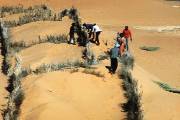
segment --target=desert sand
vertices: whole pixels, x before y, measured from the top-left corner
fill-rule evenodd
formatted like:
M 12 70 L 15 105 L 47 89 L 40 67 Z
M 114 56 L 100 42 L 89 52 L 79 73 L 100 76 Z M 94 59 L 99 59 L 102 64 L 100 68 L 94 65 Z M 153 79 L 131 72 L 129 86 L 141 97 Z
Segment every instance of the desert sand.
M 142 95 L 142 104 L 144 112 L 144 118 L 148 120 L 179 120 L 180 102 L 180 98 L 179 94 L 170 93 L 161 89 L 158 85 L 155 84 L 151 81 L 155 80 L 167 83 L 173 87 L 180 88 L 179 79 L 180 81 L 180 54 L 177 53 L 180 51 L 180 30 L 163 31 L 142 29 L 136 29 L 136 26 L 144 27 L 144 26 L 160 28 L 164 26 L 180 26 L 180 8 L 172 6 L 179 5 L 179 2 L 168 2 L 164 0 L 144 0 L 134 1 L 128 0 L 124 1 L 120 0 L 109 0 L 105 2 L 101 0 L 93 0 L 89 1 L 83 0 L 57 0 L 30 0 L 32 1 L 18 0 L 14 1 L 10 0 L 0 0 L 1 5 L 15 5 L 22 4 L 25 6 L 44 3 L 50 6 L 53 10 L 57 11 L 74 6 L 78 8 L 82 21 L 96 23 L 104 30 L 100 37 L 102 45 L 95 51 L 105 51 L 113 46 L 116 33 L 122 30 L 124 25 L 129 25 L 133 35 L 133 41 L 130 45 L 131 51 L 135 58 L 136 65 L 132 72 L 134 78 L 138 81 Z M 24 79 L 22 83 L 25 94 L 25 99 L 21 107 L 21 112 L 20 119 L 25 120 L 47 120 L 51 119 L 58 120 L 60 119 L 65 120 L 117 120 L 124 118 L 125 113 L 121 112 L 122 108 L 120 106 L 125 100 L 121 86 L 122 81 L 117 75 L 111 76 L 104 66 L 109 65 L 109 61 L 105 60 L 101 64 L 96 66 L 98 71 L 102 72 L 106 76 L 102 78 L 80 72 L 71 73 L 68 71 L 60 71 L 37 75 L 31 75 Z M 23 50 L 19 54 L 22 58 L 24 66 L 35 68 L 42 63 L 63 62 L 68 60 L 72 56 L 76 59 L 81 59 L 81 48 L 74 46 L 70 46 L 66 44 L 62 44 L 58 45 L 49 43 L 42 43 Z M 11 29 L 11 34 L 13 42 L 25 41 L 27 44 L 38 40 L 39 36 L 44 37 L 49 34 L 56 35 L 60 33 L 68 34 L 71 21 L 64 17 L 63 21 L 57 22 L 35 22 L 16 27 Z M 140 50 L 139 47 L 144 45 L 161 47 L 158 51 L 150 52 Z M 12 16 L 7 18 L 8 19 L 17 18 Z M 5 90 L 0 89 L 3 94 L 5 94 Z M 68 53 L 63 54 L 64 50 L 68 52 Z M 107 42 L 107 46 L 103 44 Z M 6 83 L 4 81 L 2 85 Z
M 95 76 L 82 73 L 78 72 L 79 73 L 59 72 L 54 72 L 43 75 L 37 76 L 30 76 L 24 80 L 23 84 L 24 90 L 25 88 L 26 99 L 23 104 L 22 107 L 21 119 L 24 120 L 25 119 L 29 120 L 31 119 L 46 120 L 53 119 L 74 120 L 72 119 L 83 120 L 87 119 L 96 120 L 98 119 L 103 120 L 117 120 L 121 119 L 124 115 L 120 109 L 120 101 L 124 100 L 120 87 L 119 87 L 121 83 L 118 78 L 114 77 L 104 78 L 99 78 Z

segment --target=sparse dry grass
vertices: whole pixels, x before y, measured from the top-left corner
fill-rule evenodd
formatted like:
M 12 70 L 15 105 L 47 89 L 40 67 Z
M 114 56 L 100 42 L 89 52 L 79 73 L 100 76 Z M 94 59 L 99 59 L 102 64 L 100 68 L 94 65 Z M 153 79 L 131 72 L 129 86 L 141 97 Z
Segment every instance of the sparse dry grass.
M 151 47 L 147 46 L 143 46 L 139 48 L 142 50 L 149 51 L 156 51 L 160 49 L 160 47 Z
M 71 75 L 73 73 L 79 72 L 79 69 L 75 68 L 70 71 Z
M 90 69 L 86 69 L 82 72 L 84 73 L 94 75 L 98 77 L 105 77 L 104 74 L 103 74 L 98 71 L 97 71 Z
M 76 68 L 83 67 L 83 68 L 87 66 L 83 63 L 79 61 L 76 61 L 74 62 L 61 63 L 55 64 L 44 64 L 32 71 L 33 73 L 38 74 L 49 72 L 62 70 L 67 69 L 72 69 Z
M 28 10 L 22 7 L 24 6 L 20 5 L 18 6 L 4 6 L 0 7 L 0 17 L 4 17 L 8 14 L 9 15 L 14 14 L 23 13 L 27 11 Z
M 135 61 L 133 56 L 128 53 L 126 54 L 124 54 L 120 59 L 121 64 L 122 62 L 122 67 L 126 68 L 127 69 L 133 69 L 134 65 L 134 61 Z
M 56 35 L 58 36 L 51 35 L 48 35 L 46 40 L 45 41 L 57 44 L 63 43 L 67 43 L 68 41 L 68 36 L 64 34 L 60 35 Z
M 24 15 L 19 17 L 18 21 L 13 20 L 9 21 L 5 21 L 5 26 L 10 27 L 14 27 L 18 26 L 32 22 L 41 21 L 55 21 L 59 18 L 57 18 L 55 13 L 53 13 L 53 12 L 50 8 L 45 5 L 38 5 L 31 7 L 27 8 L 23 8 L 23 6 L 19 7 L 18 6 L 16 7 L 12 7 L 12 6 L 1 8 L 3 11 L 1 12 L 1 16 L 5 16 L 5 14 L 11 14 L 24 13 Z
M 63 43 L 67 43 L 68 39 L 68 36 L 64 34 L 61 35 L 62 34 L 57 35 L 56 36 L 54 35 L 47 35 L 47 37 L 43 39 L 40 38 L 40 35 L 39 37 L 39 41 L 35 42 L 31 42 L 33 43 L 27 45 L 25 42 L 25 41 L 16 42 L 12 43 L 10 43 L 10 49 L 16 52 L 18 52 L 26 48 L 32 47 L 34 45 L 48 42 L 51 43 L 59 44 Z
M 97 59 L 99 61 L 106 60 L 104 59 L 109 59 L 109 55 L 107 54 L 101 54 L 103 55 L 99 55 Z
M 167 84 L 159 81 L 154 81 L 154 83 L 156 83 L 158 85 L 164 90 L 169 92 L 176 93 L 180 94 L 180 89 L 178 89 L 174 88 Z

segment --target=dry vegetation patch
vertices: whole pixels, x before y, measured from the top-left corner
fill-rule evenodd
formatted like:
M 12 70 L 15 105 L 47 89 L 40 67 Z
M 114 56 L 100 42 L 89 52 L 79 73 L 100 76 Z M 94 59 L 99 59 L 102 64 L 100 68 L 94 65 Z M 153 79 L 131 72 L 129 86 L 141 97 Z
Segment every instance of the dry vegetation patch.
M 160 49 L 160 47 L 153 47 L 147 46 L 143 46 L 139 48 L 142 50 L 149 51 L 156 51 Z

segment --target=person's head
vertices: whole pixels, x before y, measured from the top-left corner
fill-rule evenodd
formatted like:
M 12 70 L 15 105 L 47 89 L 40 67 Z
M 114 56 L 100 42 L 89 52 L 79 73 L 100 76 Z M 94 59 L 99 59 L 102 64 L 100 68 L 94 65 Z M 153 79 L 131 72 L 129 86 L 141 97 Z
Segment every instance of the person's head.
M 120 46 L 119 42 L 118 44 L 117 42 L 114 47 L 117 48 L 121 47 Z
M 128 30 L 128 26 L 125 26 L 125 30 Z
M 75 26 L 75 23 L 70 24 L 73 26 Z
M 124 33 L 120 33 L 119 35 L 121 38 L 124 37 Z
M 86 27 L 86 23 L 83 23 L 83 26 Z

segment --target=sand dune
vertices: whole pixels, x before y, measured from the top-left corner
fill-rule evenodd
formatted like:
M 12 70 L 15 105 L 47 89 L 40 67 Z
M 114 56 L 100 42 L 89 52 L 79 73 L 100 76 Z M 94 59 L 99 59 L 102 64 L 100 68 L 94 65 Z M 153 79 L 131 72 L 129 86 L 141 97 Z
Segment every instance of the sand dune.
M 180 78 L 179 67 L 180 69 L 180 54 L 177 53 L 180 51 L 180 34 L 179 29 L 180 21 L 179 8 L 172 8 L 172 4 L 163 0 L 141 0 L 137 1 L 127 0 L 110 0 L 106 1 L 98 0 L 85 1 L 77 0 L 33 0 L 29 1 L 21 0 L 7 0 L 0 0 L 1 5 L 16 5 L 20 3 L 26 6 L 45 3 L 55 10 L 59 11 L 65 8 L 73 6 L 77 7 L 79 11 L 83 22 L 90 22 L 97 23 L 104 30 L 100 37 L 102 44 L 94 49 L 97 55 L 103 52 L 114 45 L 114 38 L 117 32 L 122 30 L 124 25 L 129 25 L 133 35 L 133 42 L 129 43 L 131 48 L 131 53 L 134 54 L 136 62 L 139 66 L 136 65 L 133 71 L 133 76 L 138 80 L 143 92 L 142 97 L 142 101 L 145 119 L 150 120 L 179 120 L 180 102 L 179 95 L 166 92 L 153 83 L 152 80 L 158 80 L 169 84 L 175 87 L 180 88 L 179 82 Z M 119 105 L 125 101 L 122 94 L 123 92 L 120 86 L 121 82 L 117 76 L 110 76 L 105 68 L 105 65 L 109 65 L 109 61 L 105 60 L 102 64 L 96 66 L 97 70 L 102 72 L 105 76 L 105 78 L 100 78 L 92 75 L 88 75 L 81 72 L 73 73 L 59 71 L 40 75 L 30 75 L 22 81 L 26 97 L 21 107 L 22 111 L 20 117 L 21 120 L 47 120 L 51 119 L 74 120 L 107 120 L 118 120 L 124 118 L 124 113 L 122 113 Z M 24 67 L 30 67 L 35 68 L 43 63 L 62 62 L 71 59 L 80 59 L 82 54 L 81 53 L 82 48 L 75 46 L 64 44 L 57 45 L 55 44 L 46 43 L 44 44 L 39 44 L 23 50 L 19 53 L 22 58 Z M 49 34 L 55 34 L 64 33 L 68 34 L 71 21 L 65 18 L 63 21 L 53 22 L 37 22 L 31 23 L 10 29 L 13 42 L 25 41 L 27 43 L 38 40 L 38 36 L 44 37 Z M 151 46 L 159 46 L 161 50 L 154 52 L 146 52 L 139 49 L 139 47 L 144 45 Z M 16 15 L 9 18 L 16 18 Z
M 127 0 L 126 1 L 120 0 L 112 0 L 114 1 L 109 0 L 105 2 L 95 0 L 87 1 L 75 0 L 77 1 L 71 0 L 30 0 L 32 1 L 16 0 L 16 3 L 12 0 L 4 1 L 6 0 L 1 0 L 1 5 L 13 5 L 22 4 L 26 6 L 28 6 L 36 4 L 40 4 L 44 3 L 51 6 L 53 9 L 58 10 L 58 11 L 68 7 L 74 6 L 78 8 L 81 12 L 81 17 L 86 21 L 91 22 L 95 22 L 101 24 L 111 24 L 120 25 L 124 24 L 135 25 L 168 25 L 166 24 L 173 25 L 177 25 L 180 23 L 179 21 L 180 17 L 179 14 L 179 10 L 173 8 L 162 0 L 141 0 L 137 1 Z
M 141 30 L 153 31 L 157 32 L 161 32 L 172 31 L 170 32 L 176 31 L 174 32 L 179 31 L 180 31 L 180 26 L 136 26 L 133 28 Z
M 12 28 L 10 31 L 13 42 L 17 42 L 24 41 L 26 42 L 26 44 L 38 41 L 39 40 L 39 36 L 40 36 L 42 40 L 44 38 L 48 35 L 52 35 L 67 34 L 69 33 L 69 28 L 71 24 L 71 22 L 70 20 L 65 18 L 63 21 L 57 22 L 35 22 L 28 24 L 23 25 L 18 27 Z
M 142 92 L 142 99 L 144 114 L 144 119 L 151 120 L 171 120 L 169 119 L 175 120 L 179 120 L 180 116 L 179 114 L 180 108 L 180 96 L 176 94 L 170 93 L 163 90 L 157 85 L 151 81 L 160 81 L 160 79 L 149 73 L 140 67 L 141 66 L 136 65 L 133 71 L 133 76 L 137 79 L 140 86 L 143 91 Z
M 120 101 L 124 100 L 120 86 L 121 82 L 118 78 L 114 77 L 106 78 L 100 78 L 93 75 L 88 75 L 80 72 L 76 73 L 62 72 L 54 72 L 50 73 L 44 74 L 37 76 L 30 76 L 23 80 L 23 87 L 25 91 L 26 97 L 23 103 L 21 109 L 22 107 L 21 119 L 24 120 L 36 119 L 37 120 L 47 120 L 52 119 L 57 120 L 61 119 L 66 120 L 89 120 L 87 119 L 94 120 L 117 120 L 122 119 L 124 114 L 120 111 L 120 105 L 119 107 Z
M 176 52 L 179 51 L 180 51 L 180 46 L 179 48 L 180 42 L 180 37 L 178 34 L 174 33 L 163 33 L 138 31 L 134 31 L 134 41 L 131 43 L 132 51 L 136 59 L 136 63 L 138 64 L 146 70 L 151 73 L 157 76 L 163 81 L 175 87 L 180 87 L 179 84 L 180 75 L 179 71 L 180 63 L 180 55 Z M 159 50 L 155 52 L 151 52 L 143 51 L 140 49 L 138 48 L 141 46 L 157 46 L 161 48 Z
M 45 43 L 43 44 L 39 44 L 24 50 L 19 53 L 22 59 L 22 63 L 23 67 L 27 67 L 26 68 L 30 67 L 32 70 L 38 67 L 43 64 L 53 64 L 64 63 L 77 61 L 82 59 L 82 52 L 84 48 L 72 45 L 64 44 L 57 44 L 49 43 Z M 31 52 L 33 51 L 39 51 L 37 52 Z

